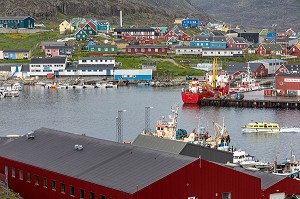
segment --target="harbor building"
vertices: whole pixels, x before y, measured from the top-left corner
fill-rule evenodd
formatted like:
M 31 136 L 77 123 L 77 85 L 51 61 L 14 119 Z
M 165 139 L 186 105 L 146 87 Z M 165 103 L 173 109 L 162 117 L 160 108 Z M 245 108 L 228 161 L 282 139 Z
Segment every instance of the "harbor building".
M 90 137 L 83 134 L 76 134 L 44 128 L 40 128 L 9 142 L 0 142 L 0 173 L 7 176 L 9 187 L 26 199 L 51 199 L 55 198 L 68 199 L 80 199 L 85 198 L 94 199 L 98 198 L 105 199 L 141 199 L 186 198 L 193 199 L 208 198 L 225 199 L 223 198 L 242 199 L 284 199 L 292 194 L 300 195 L 300 181 L 286 177 L 263 172 L 257 172 L 246 170 L 240 167 L 230 167 L 220 163 L 216 163 L 201 159 L 152 149 L 133 145 L 114 142 Z
M 276 90 L 279 90 L 283 96 L 286 95 L 296 96 L 300 96 L 300 73 L 279 73 L 275 78 L 275 86 Z
M 121 79 L 127 81 L 151 81 L 152 79 L 152 69 L 144 69 L 140 70 L 115 70 L 114 73 L 114 80 L 118 80 Z

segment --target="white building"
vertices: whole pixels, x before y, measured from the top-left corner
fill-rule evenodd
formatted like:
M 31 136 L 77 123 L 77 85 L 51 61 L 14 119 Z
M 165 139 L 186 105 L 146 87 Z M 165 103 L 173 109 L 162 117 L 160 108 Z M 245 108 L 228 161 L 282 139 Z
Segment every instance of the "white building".
M 111 65 L 111 64 L 115 65 L 115 58 L 105 57 L 86 57 L 82 58 L 79 58 L 78 60 L 78 64 L 107 64 Z
M 175 54 L 178 55 L 197 55 L 202 56 L 202 47 L 192 46 L 176 46 L 175 50 Z
M 279 59 L 265 59 L 263 60 L 256 60 L 248 62 L 249 63 L 262 63 L 268 70 L 268 75 L 274 75 L 276 71 L 280 68 L 281 65 L 283 65 L 287 64 L 287 61 Z
M 205 57 L 238 57 L 243 56 L 243 52 L 242 49 L 227 48 L 223 49 L 216 49 L 208 48 L 204 48 L 202 51 L 202 56 Z
M 29 68 L 30 76 L 45 76 L 48 74 L 53 74 L 56 76 L 63 74 L 63 73 L 65 70 L 67 63 L 67 58 L 65 57 L 49 57 L 45 58 L 31 58 L 30 65 L 29 63 Z

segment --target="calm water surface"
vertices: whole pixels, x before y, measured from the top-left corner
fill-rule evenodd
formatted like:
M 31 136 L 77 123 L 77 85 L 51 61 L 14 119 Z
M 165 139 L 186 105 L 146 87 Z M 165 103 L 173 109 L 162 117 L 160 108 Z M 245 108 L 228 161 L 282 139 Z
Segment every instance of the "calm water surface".
M 132 140 L 145 128 L 145 106 L 152 106 L 150 115 L 151 127 L 154 129 L 156 121 L 164 114 L 167 118 L 171 113 L 171 106 L 179 105 L 179 111 L 178 128 L 182 128 L 191 131 L 197 127 L 199 116 L 201 119 L 201 125 L 204 126 L 213 134 L 212 121 L 221 122 L 225 117 L 225 124 L 231 136 L 231 143 L 236 148 L 240 148 L 260 159 L 269 161 L 273 161 L 277 152 L 280 160 L 290 157 L 291 144 L 299 160 L 300 158 L 300 114 L 299 110 L 255 109 L 248 109 L 220 107 L 201 107 L 197 105 L 182 105 L 180 93 L 181 88 L 156 88 L 144 86 L 121 87 L 117 89 L 58 89 L 54 90 L 36 86 L 25 86 L 19 98 L 12 98 L 0 99 L 0 135 L 15 134 L 24 134 L 41 127 L 45 127 L 75 133 L 84 133 L 90 136 L 110 140 L 116 140 L 116 118 L 118 110 L 126 110 L 123 115 L 124 140 Z M 241 126 L 250 122 L 251 120 L 260 121 L 269 121 L 279 123 L 284 127 L 289 127 L 289 131 L 279 134 L 265 134 L 261 135 L 253 134 L 243 134 L 241 131 Z

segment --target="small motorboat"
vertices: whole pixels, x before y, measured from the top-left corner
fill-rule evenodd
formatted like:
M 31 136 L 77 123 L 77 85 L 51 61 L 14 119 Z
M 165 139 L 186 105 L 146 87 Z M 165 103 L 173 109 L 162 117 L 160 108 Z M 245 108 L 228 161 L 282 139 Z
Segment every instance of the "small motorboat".
M 250 122 L 250 123 L 241 127 L 243 132 L 247 132 L 262 133 L 276 133 L 280 132 L 280 125 L 276 123 L 264 122 Z

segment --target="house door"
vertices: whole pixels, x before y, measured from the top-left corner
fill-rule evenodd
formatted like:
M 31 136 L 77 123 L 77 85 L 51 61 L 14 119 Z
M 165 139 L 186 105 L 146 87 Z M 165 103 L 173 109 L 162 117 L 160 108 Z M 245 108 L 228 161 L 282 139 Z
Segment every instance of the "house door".
M 106 71 L 106 75 L 111 75 L 111 72 L 108 68 Z

